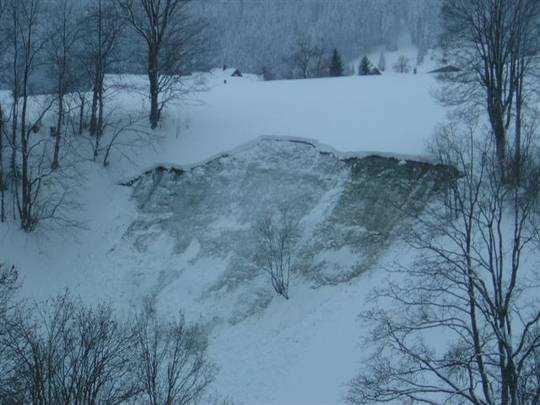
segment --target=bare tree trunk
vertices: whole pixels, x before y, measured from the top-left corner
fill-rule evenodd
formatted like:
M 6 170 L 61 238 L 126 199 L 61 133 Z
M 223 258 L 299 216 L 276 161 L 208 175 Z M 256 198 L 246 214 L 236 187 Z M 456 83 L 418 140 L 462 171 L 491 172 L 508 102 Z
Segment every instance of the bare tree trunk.
M 97 55 L 95 63 L 95 74 L 93 90 L 93 95 L 90 125 L 90 134 L 97 137 L 99 129 L 98 125 L 98 111 L 99 107 L 97 103 L 102 102 L 103 84 L 103 52 L 102 48 L 103 42 L 103 24 L 102 1 L 98 0 L 98 34 Z
M 103 135 L 103 84 L 98 93 L 98 105 L 97 109 L 98 111 L 97 116 L 98 116 L 97 120 L 96 135 L 96 140 L 94 148 L 94 160 L 95 162 L 99 154 L 99 150 L 101 142 L 101 139 Z
M 496 152 L 501 172 L 504 174 L 507 163 L 507 133 L 504 123 L 504 116 L 501 112 L 501 107 L 491 108 L 489 111 L 489 116 L 495 140 Z
M 158 53 L 156 49 L 150 47 L 148 54 L 148 75 L 150 86 L 150 114 L 149 119 L 152 129 L 154 129 L 158 126 L 160 112 L 159 111 L 159 81 L 158 58 Z
M 27 91 L 28 79 L 28 72 L 25 72 L 25 77 L 22 85 L 23 89 L 21 119 L 20 131 L 21 143 L 21 157 L 22 161 L 21 170 L 21 206 L 20 210 L 21 224 L 22 228 L 26 231 L 30 231 L 32 228 L 32 204 L 31 185 L 29 169 L 29 149 L 27 133 L 27 125 L 26 121 L 28 97 Z
M 100 145 L 100 137 L 99 137 L 96 132 L 94 144 L 93 159 L 95 162 L 97 158 Z
M 59 161 L 59 157 L 60 143 L 63 125 L 64 119 L 64 98 L 63 94 L 59 94 L 58 99 L 58 108 L 57 121 L 55 135 L 55 140 L 53 157 L 52 168 L 54 170 L 60 167 Z
M 103 133 L 103 123 L 104 119 L 103 114 L 104 105 L 103 96 L 103 88 L 101 87 L 97 94 L 97 106 L 96 110 L 97 120 L 95 132 L 94 154 L 93 156 L 95 162 L 99 154 L 99 151 L 101 140 Z
M 523 113 L 524 93 L 523 95 L 524 78 L 522 74 L 518 74 L 516 86 L 515 105 L 515 130 L 514 128 L 515 136 L 514 142 L 513 173 L 514 180 L 518 185 L 521 180 L 522 165 L 523 159 L 522 131 Z M 523 62 L 521 60 L 517 63 L 521 65 Z M 518 69 L 518 71 L 522 71 L 522 69 Z
M 181 93 L 178 84 L 183 73 L 184 68 L 193 55 L 202 51 L 202 42 L 200 42 L 203 25 L 192 20 L 186 11 L 190 0 L 136 0 L 116 0 L 132 29 L 140 38 L 146 48 L 147 54 L 146 68 L 149 81 L 149 88 L 150 111 L 149 119 L 152 130 L 156 128 L 160 119 L 160 112 L 169 101 Z
M 98 102 L 99 95 L 98 94 L 99 78 L 98 80 L 99 75 L 97 72 L 96 75 L 92 95 L 91 118 L 90 116 L 89 130 L 90 134 L 94 136 L 96 135 L 97 127 Z
M 19 99 L 16 89 L 13 94 L 13 102 L 11 114 L 12 125 L 11 128 L 11 146 L 12 150 L 11 157 L 11 181 L 12 209 L 13 219 L 17 219 L 15 213 L 18 206 L 18 179 L 17 156 L 17 150 L 18 114 L 18 107 Z
M 98 97 L 98 114 L 97 129 L 96 136 L 100 138 L 102 137 L 104 129 L 103 119 L 104 109 L 104 103 L 103 96 L 104 98 L 103 90 L 103 86 L 101 86 L 100 89 Z
M 84 94 L 80 93 L 79 96 L 80 103 L 79 110 L 79 118 L 78 133 L 80 137 L 83 134 L 84 128 L 84 122 L 85 102 L 85 98 Z
M 1 104 L 0 107 L 0 223 L 5 221 L 5 196 L 4 175 L 3 152 L 4 123 L 3 119 L 3 112 Z

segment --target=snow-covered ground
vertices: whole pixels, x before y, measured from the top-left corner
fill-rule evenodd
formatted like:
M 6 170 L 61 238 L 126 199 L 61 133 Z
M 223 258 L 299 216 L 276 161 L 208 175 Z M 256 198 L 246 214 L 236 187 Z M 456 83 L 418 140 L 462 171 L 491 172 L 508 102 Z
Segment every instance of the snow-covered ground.
M 167 311 L 185 310 L 189 319 L 201 319 L 211 327 L 210 357 L 221 368 L 211 391 L 235 404 L 333 404 L 341 402 L 347 382 L 361 365 L 363 350 L 359 340 L 365 329 L 357 318 L 369 290 L 385 278 L 384 267 L 404 250 L 393 244 L 370 270 L 346 283 L 315 288 L 308 282 L 295 283 L 290 301 L 275 297 L 266 303 L 263 310 L 234 322 L 218 319 L 225 308 L 241 307 L 243 289 L 235 291 L 236 302 L 224 293 L 205 302 L 200 296 L 219 276 L 224 264 L 214 256 L 200 257 L 201 244 L 195 239 L 178 252 L 177 240 L 158 228 L 147 250 L 136 250 L 130 229 L 141 213 L 129 187 L 119 185 L 119 181 L 139 175 L 147 168 L 163 162 L 187 166 L 236 148 L 263 135 L 311 138 L 344 153 L 375 151 L 387 154 L 418 156 L 425 154 L 425 143 L 444 116 L 444 109 L 437 105 L 430 94 L 436 83 L 433 76 L 425 74 L 409 75 L 388 74 L 384 76 L 264 82 L 253 76 L 233 78 L 227 73 L 217 70 L 205 76 L 206 91 L 191 95 L 183 102 L 166 109 L 164 126 L 156 133 L 152 148 L 136 150 L 129 160 L 117 158 L 107 170 L 89 162 L 80 164 L 87 177 L 78 194 L 81 206 L 76 218 L 84 222 L 84 227 L 52 234 L 43 230 L 27 236 L 11 225 L 0 226 L 0 257 L 17 266 L 22 276 L 23 294 L 40 299 L 68 287 L 88 300 L 109 299 L 124 308 L 137 304 L 146 292 L 159 291 L 158 302 Z M 132 92 L 122 91 L 115 101 L 132 110 L 139 109 L 145 100 Z M 327 260 L 339 263 L 354 255 L 349 249 L 337 249 L 328 253 Z M 239 226 L 232 219 L 212 225 L 229 229 Z
M 164 130 L 167 136 L 161 146 L 159 156 L 152 155 L 145 164 L 151 164 L 156 160 L 185 164 L 195 163 L 221 152 L 227 151 L 262 135 L 303 137 L 317 140 L 343 152 L 356 151 L 373 151 L 415 155 L 425 152 L 425 142 L 431 135 L 435 126 L 444 118 L 445 110 L 435 102 L 431 94 L 437 85 L 434 75 L 425 74 L 390 74 L 374 77 L 353 76 L 349 77 L 265 82 L 256 79 L 252 76 L 236 78 L 217 70 L 205 78 L 208 91 L 191 95 L 185 102 L 177 106 L 171 106 L 166 112 L 167 121 Z M 134 109 L 140 108 L 141 100 L 125 94 L 123 98 L 130 100 Z

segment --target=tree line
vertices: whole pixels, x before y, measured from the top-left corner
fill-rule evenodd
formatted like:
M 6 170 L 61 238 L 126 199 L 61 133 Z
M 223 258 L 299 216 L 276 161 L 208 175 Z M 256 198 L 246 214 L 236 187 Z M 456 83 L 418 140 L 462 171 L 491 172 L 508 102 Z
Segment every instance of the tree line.
M 106 81 L 107 74 L 126 70 L 126 65 L 131 65 L 134 70 L 144 71 L 148 79 L 147 96 L 150 106 L 147 118 L 151 129 L 157 129 L 166 105 L 186 91 L 182 80 L 193 68 L 206 48 L 204 20 L 194 16 L 190 9 L 190 2 L 185 0 L 100 0 L 85 2 L 66 0 L 0 0 L 0 85 L 7 92 L 0 100 L 0 222 L 12 218 L 18 220 L 25 231 L 31 231 L 44 219 L 61 217 L 59 213 L 66 196 L 58 182 L 61 177 L 58 173 L 63 163 L 67 168 L 70 164 L 66 147 L 74 136 L 87 138 L 92 146 L 92 160 L 105 155 L 103 162 L 108 163 L 112 143 L 103 144 L 104 129 L 111 129 L 117 135 L 137 125 L 141 133 L 141 120 L 131 116 L 121 123 L 110 113 L 112 106 L 106 106 L 115 87 Z M 56 194 L 57 198 L 41 198 L 45 194 Z
M 270 70 L 274 78 L 283 79 L 290 75 L 290 57 L 296 50 L 299 36 L 304 36 L 318 48 L 330 50 L 336 48 L 340 50 L 344 59 L 352 60 L 360 54 L 376 47 L 381 47 L 388 51 L 395 51 L 398 47 L 398 41 L 404 32 L 410 32 L 412 44 L 418 48 L 422 57 L 427 50 L 437 45 L 441 25 L 439 0 L 341 0 L 337 1 L 317 0 L 262 0 L 256 1 L 244 0 L 232 1 L 209 0 L 196 2 L 197 14 L 206 16 L 211 24 L 210 36 L 213 47 L 211 62 L 215 66 L 228 65 L 237 67 L 244 71 L 261 72 L 263 67 Z

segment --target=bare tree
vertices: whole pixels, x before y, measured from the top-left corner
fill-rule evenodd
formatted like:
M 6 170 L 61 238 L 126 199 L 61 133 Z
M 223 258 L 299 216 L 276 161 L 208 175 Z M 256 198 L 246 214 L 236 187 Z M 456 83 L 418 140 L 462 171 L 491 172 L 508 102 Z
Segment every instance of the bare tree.
M 13 309 L 13 297 L 18 287 L 17 281 L 18 275 L 14 267 L 10 267 L 0 263 L 0 342 L 1 342 L 7 331 L 8 321 Z M 3 370 L 0 374 L 0 401 L 6 397 L 6 389 L 11 373 L 11 359 L 3 348 L 2 344 L 0 343 L 0 370 Z
M 125 331 L 130 329 L 113 318 L 111 307 L 101 305 L 95 308 L 86 307 L 66 294 L 57 298 L 29 307 L 19 307 L 14 315 L 7 319 L 7 330 L 0 338 L 0 346 L 4 355 L 3 374 L 5 383 L 0 390 L 0 401 L 10 403 L 56 404 L 61 403 L 104 403 L 117 404 L 134 398 L 139 392 L 138 383 L 132 373 L 132 354 L 131 335 Z
M 10 301 L 12 300 L 14 292 L 16 291 L 18 286 L 17 284 L 18 274 L 14 266 L 10 267 L 0 263 L 0 320 L 4 320 L 7 312 L 11 309 Z M 0 326 L 0 334 L 2 333 L 2 329 Z
M 149 81 L 150 114 L 149 119 L 152 129 L 157 127 L 163 109 L 167 103 L 182 93 L 181 76 L 185 74 L 190 64 L 203 50 L 203 30 L 204 26 L 200 20 L 193 19 L 189 12 L 189 0 L 117 0 L 134 32 L 144 41 L 147 53 L 147 64 L 146 69 Z
M 6 189 L 5 180 L 4 151 L 4 137 L 7 131 L 5 131 L 7 122 L 5 120 L 5 115 L 2 104 L 0 101 L 0 222 L 4 222 L 6 220 L 5 203 L 5 187 Z M 5 13 L 6 7 L 5 0 L 0 0 L 0 24 L 4 24 Z M 0 46 L 0 60 L 4 55 L 4 46 Z M 1 37 L 1 30 L 0 35 Z
M 321 48 L 313 44 L 307 36 L 300 36 L 297 42 L 297 48 L 292 57 L 293 69 L 297 72 L 292 74 L 304 79 L 316 77 L 321 77 L 323 72 L 325 63 L 324 52 Z
M 50 174 L 42 171 L 43 153 L 39 154 L 37 170 L 33 170 L 32 159 L 36 150 L 44 143 L 31 140 L 33 134 L 39 131 L 42 119 L 52 106 L 52 101 L 45 98 L 33 100 L 32 105 L 33 111 L 30 111 L 31 81 L 43 52 L 46 40 L 43 30 L 42 20 L 44 9 L 43 0 L 9 0 L 7 4 L 7 23 L 6 36 L 9 46 L 6 52 L 9 60 L 9 65 L 4 74 L 10 90 L 12 99 L 10 120 L 11 124 L 10 139 L 12 154 L 11 159 L 12 185 L 11 189 L 14 201 L 14 212 L 18 211 L 22 229 L 29 231 L 34 229 L 39 219 L 35 211 L 43 180 Z
M 52 166 L 56 170 L 60 164 L 60 144 L 65 122 L 66 107 L 65 102 L 66 94 L 75 90 L 80 76 L 80 70 L 77 63 L 76 47 L 80 45 L 81 35 L 81 22 L 82 12 L 77 2 L 66 0 L 55 0 L 49 4 L 47 22 L 48 26 L 46 35 L 49 39 L 46 49 L 48 62 L 55 84 L 55 91 L 57 108 L 56 123 L 54 130 L 55 141 L 53 151 Z
M 6 122 L 4 116 L 3 108 L 0 102 L 0 222 L 5 222 L 6 218 L 5 199 L 5 193 L 6 189 L 5 180 L 4 151 L 4 139 L 6 132 Z
M 108 305 L 87 306 L 67 293 L 56 298 L 28 306 L 20 304 L 8 307 L 9 300 L 16 287 L 16 271 L 0 268 L 0 370 L 0 403 L 65 404 L 94 404 L 98 403 L 115 404 L 128 403 L 173 404 L 195 404 L 213 379 L 214 369 L 206 357 L 207 336 L 197 327 L 187 327 L 181 317 L 178 321 L 164 323 L 159 321 L 154 313 L 146 312 L 134 319 L 132 325 L 117 319 L 112 308 Z
M 540 307 L 537 295 L 537 283 L 527 272 L 524 263 L 529 255 L 537 249 L 538 238 L 537 207 L 540 187 L 539 170 L 528 148 L 524 152 L 523 169 L 527 174 L 518 185 L 508 185 L 501 175 L 489 135 L 479 142 L 475 124 L 469 123 L 464 126 L 451 125 L 443 129 L 433 144 L 433 150 L 440 163 L 458 168 L 462 177 L 449 183 L 429 209 L 421 215 L 416 215 L 405 240 L 420 254 L 412 266 L 398 266 L 392 270 L 393 277 L 384 287 L 377 289 L 372 298 L 376 305 L 362 316 L 375 327 L 368 340 L 374 345 L 374 352 L 365 371 L 352 381 L 348 397 L 351 403 L 364 403 L 398 401 L 417 401 L 423 403 L 538 404 L 540 389 L 535 371 L 540 340 L 537 330 L 540 319 Z
M 276 213 L 271 213 L 263 217 L 255 226 L 255 236 L 257 244 L 257 251 L 255 257 L 256 264 L 269 276 L 273 288 L 276 293 L 283 296 L 285 299 L 289 299 L 289 286 L 291 274 L 294 272 L 296 264 L 297 247 L 300 235 L 300 226 L 298 220 L 293 213 L 291 207 L 285 205 L 279 208 Z
M 83 87 L 75 91 L 78 99 L 78 108 L 79 110 L 77 128 L 76 133 L 80 136 L 82 136 L 86 127 L 86 118 L 85 114 L 87 101 L 87 90 Z
M 443 7 L 443 16 L 445 28 L 444 42 L 447 54 L 463 69 L 461 73 L 445 77 L 450 87 L 444 89 L 442 99 L 449 104 L 464 105 L 467 110 L 472 106 L 481 106 L 487 113 L 501 169 L 504 171 L 508 163 L 508 152 L 509 142 L 514 142 L 515 164 L 519 167 L 522 139 L 521 132 L 523 115 L 529 91 L 531 75 L 538 66 L 538 55 L 540 51 L 540 33 L 538 25 L 540 14 L 540 3 L 535 0 L 445 0 Z M 510 130 L 514 139 L 508 139 Z
M 409 59 L 405 56 L 404 55 L 400 55 L 398 59 L 394 65 L 393 66 L 394 71 L 398 73 L 409 73 L 410 71 L 410 63 Z
M 105 92 L 105 74 L 115 62 L 115 57 L 124 29 L 124 25 L 117 6 L 115 0 L 99 0 L 91 3 L 86 11 L 84 30 L 84 54 L 82 58 L 86 63 L 88 69 L 87 74 L 92 83 L 92 99 L 89 129 L 91 135 L 99 139 L 103 134 L 103 127 Z M 80 98 L 80 117 L 84 116 L 84 106 L 85 98 Z M 82 120 L 80 120 L 79 127 L 82 133 Z
M 147 310 L 140 316 L 133 329 L 136 361 L 135 361 L 136 373 L 141 384 L 144 397 L 152 405 L 194 404 L 198 401 L 213 379 L 214 371 L 206 356 L 207 339 L 200 329 L 187 327 L 182 316 L 177 321 L 161 322 L 152 310 Z

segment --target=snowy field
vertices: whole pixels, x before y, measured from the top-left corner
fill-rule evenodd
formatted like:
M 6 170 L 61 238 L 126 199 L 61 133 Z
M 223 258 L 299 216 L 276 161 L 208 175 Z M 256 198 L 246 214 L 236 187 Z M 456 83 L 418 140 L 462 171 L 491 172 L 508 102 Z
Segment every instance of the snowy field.
M 0 255 L 21 271 L 24 295 L 39 299 L 68 287 L 88 300 L 107 299 L 128 310 L 139 305 L 146 292 L 156 291 L 160 309 L 167 311 L 185 310 L 188 320 L 203 320 L 210 330 L 210 356 L 220 370 L 211 390 L 215 398 L 226 399 L 233 404 L 334 404 L 342 402 L 346 384 L 360 366 L 364 354 L 360 338 L 366 330 L 357 318 L 371 288 L 385 280 L 384 268 L 403 252 L 399 246 L 393 244 L 370 270 L 346 283 L 315 288 L 310 283 L 299 281 L 292 287 L 292 299 L 288 301 L 273 297 L 261 311 L 236 323 L 218 316 L 227 308 L 231 314 L 249 288 L 235 291 L 236 302 L 224 293 L 205 301 L 201 295 L 223 270 L 223 263 L 211 255 L 200 257 L 201 245 L 195 238 L 180 253 L 171 236 L 159 232 L 146 250 L 137 250 L 134 245 L 130 226 L 141 216 L 131 188 L 118 185 L 120 181 L 140 174 L 147 168 L 166 162 L 186 167 L 239 147 L 262 136 L 310 138 L 343 153 L 375 152 L 406 157 L 425 155 L 425 144 L 437 124 L 444 119 L 444 109 L 436 104 L 430 94 L 437 84 L 433 76 L 421 73 L 417 74 L 264 82 L 251 75 L 233 79 L 228 73 L 217 70 L 204 76 L 206 91 L 190 95 L 180 105 L 172 105 L 165 112 L 165 124 L 157 133 L 151 148 L 136 150 L 129 160 L 118 157 L 107 170 L 89 162 L 81 165 L 87 179 L 80 191 L 80 208 L 77 215 L 83 226 L 54 234 L 39 232 L 26 236 L 12 226 L 0 227 Z M 115 102 L 133 110 L 139 109 L 145 100 L 131 92 L 119 92 Z M 345 249 L 331 252 L 327 258 L 339 262 L 355 256 Z M 232 228 L 238 224 L 221 221 L 213 227 Z M 158 218 L 166 223 L 170 218 Z M 132 77 L 125 80 L 140 81 Z
M 208 158 L 215 154 L 230 150 L 262 135 L 302 137 L 317 140 L 342 152 L 372 151 L 413 155 L 424 154 L 425 142 L 432 134 L 434 127 L 444 119 L 444 108 L 436 104 L 431 94 L 437 85 L 434 76 L 429 74 L 405 75 L 390 73 L 384 76 L 355 76 L 349 77 L 263 82 L 250 75 L 242 78 L 230 77 L 230 71 L 215 70 L 211 75 L 205 76 L 205 87 L 210 90 L 190 95 L 181 106 L 172 106 L 166 111 L 167 121 L 164 130 L 166 137 L 161 146 L 158 158 L 153 155 L 149 164 L 156 160 L 185 164 L 192 164 Z M 133 109 L 140 108 L 141 100 L 126 95 L 126 99 L 131 101 Z

